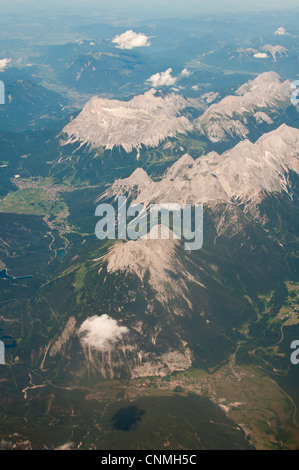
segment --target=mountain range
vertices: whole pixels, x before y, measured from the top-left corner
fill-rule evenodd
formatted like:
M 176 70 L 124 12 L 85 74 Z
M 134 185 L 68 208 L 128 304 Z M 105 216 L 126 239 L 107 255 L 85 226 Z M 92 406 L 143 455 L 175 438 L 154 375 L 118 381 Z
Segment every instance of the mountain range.
M 298 397 L 296 371 L 289 362 L 287 342 L 298 333 L 298 219 L 299 144 L 298 107 L 291 105 L 291 74 L 277 74 L 278 68 L 296 56 L 295 37 L 274 34 L 277 27 L 267 30 L 268 37 L 248 40 L 246 31 L 238 25 L 238 48 L 233 34 L 224 39 L 220 20 L 218 34 L 209 33 L 210 26 L 203 21 L 203 40 L 193 37 L 199 24 L 191 21 L 171 42 L 177 27 L 174 19 L 159 44 L 164 27 L 147 25 L 144 30 L 154 45 L 141 52 L 116 49 L 111 34 L 122 34 L 121 26 L 104 29 L 104 37 L 34 48 L 32 80 L 18 80 L 7 86 L 7 105 L 0 109 L 1 140 L 0 261 L 1 306 L 0 311 L 0 339 L 6 343 L 7 366 L 1 378 L 0 405 L 0 447 L 99 448 L 122 445 L 151 447 L 158 444 L 164 449 L 176 447 L 223 448 L 229 439 L 233 448 L 291 448 L 295 441 Z M 126 196 L 131 204 L 204 204 L 203 245 L 200 250 L 185 250 L 184 243 L 160 227 L 163 237 L 154 241 L 149 235 L 136 240 L 97 240 L 95 233 L 97 205 L 109 202 L 116 210 L 118 196 Z M 172 84 L 153 87 L 152 73 L 158 81 L 168 72 Z M 172 421 L 173 431 L 158 422 L 158 414 Z M 132 414 L 132 428 L 120 419 Z M 44 70 L 43 82 L 33 78 Z M 241 73 L 236 64 L 249 65 Z M 96 24 L 90 30 L 90 35 L 99 30 Z M 224 21 L 223 30 L 231 29 Z

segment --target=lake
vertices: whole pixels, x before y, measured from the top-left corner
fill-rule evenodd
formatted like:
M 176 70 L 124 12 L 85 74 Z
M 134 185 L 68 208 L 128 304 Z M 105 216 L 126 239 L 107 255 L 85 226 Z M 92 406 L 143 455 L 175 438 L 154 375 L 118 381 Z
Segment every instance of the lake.
M 21 277 L 14 277 L 7 274 L 7 270 L 5 269 L 1 271 L 0 272 L 0 279 L 9 280 L 20 280 L 32 278 L 33 277 L 29 275 Z

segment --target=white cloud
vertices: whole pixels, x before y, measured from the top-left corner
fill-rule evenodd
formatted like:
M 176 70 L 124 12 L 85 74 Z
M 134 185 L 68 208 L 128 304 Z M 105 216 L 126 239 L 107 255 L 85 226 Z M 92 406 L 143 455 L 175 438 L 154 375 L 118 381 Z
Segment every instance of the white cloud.
M 183 77 L 188 77 L 193 73 L 191 72 L 186 68 L 182 70 L 180 76 Z
M 151 85 L 151 86 L 155 88 L 165 86 L 170 86 L 174 85 L 177 81 L 183 78 L 189 77 L 192 73 L 186 68 L 182 70 L 180 74 L 176 77 L 171 76 L 174 69 L 170 68 L 165 71 L 166 72 L 157 73 L 153 75 L 147 80 Z M 183 86 L 179 88 L 183 89 Z
M 100 316 L 95 316 L 91 317 L 84 321 L 80 327 L 78 334 L 82 345 L 101 351 L 106 351 L 110 349 L 108 348 L 119 340 L 126 334 L 129 332 L 128 327 L 120 326 L 117 321 L 113 319 L 106 314 Z
M 280 35 L 284 36 L 289 35 L 284 27 L 279 27 L 275 32 L 274 34 L 276 35 Z
M 173 77 L 171 74 L 172 72 L 172 68 L 168 68 L 165 72 L 158 73 L 151 76 L 147 81 L 151 83 L 152 87 L 157 88 L 157 87 L 166 86 L 171 86 L 175 84 L 177 80 L 177 77 Z
M 259 53 L 254 54 L 254 56 L 252 57 L 260 59 L 265 59 L 269 57 L 268 54 L 259 52 Z
M 5 59 L 0 59 L 0 72 L 3 72 L 9 64 L 11 61 L 11 59 L 7 58 L 3 58 Z
M 112 43 L 116 44 L 116 47 L 120 49 L 132 49 L 138 47 L 147 47 L 151 45 L 150 40 L 149 42 L 149 37 L 142 33 L 137 33 L 132 30 L 129 30 L 124 33 L 115 37 L 112 41 Z

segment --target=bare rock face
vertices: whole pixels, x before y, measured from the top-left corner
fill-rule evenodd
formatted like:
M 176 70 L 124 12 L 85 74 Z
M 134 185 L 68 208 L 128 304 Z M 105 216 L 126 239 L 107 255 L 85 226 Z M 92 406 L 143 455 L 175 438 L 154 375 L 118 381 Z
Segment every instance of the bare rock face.
M 200 332 L 202 340 L 212 332 L 214 311 L 207 296 L 207 277 L 201 258 L 191 258 L 172 235 L 154 241 L 148 237 L 116 243 L 105 256 L 94 260 L 100 284 L 115 295 L 114 306 L 107 326 L 108 346 L 104 348 L 98 341 L 81 344 L 88 371 L 94 371 L 106 378 L 121 377 L 124 370 L 129 377 L 143 377 L 151 375 L 163 375 L 190 367 L 197 353 L 190 332 L 184 325 L 194 324 Z M 221 155 L 211 152 L 195 160 L 187 153 L 171 166 L 160 181 L 153 181 L 142 168 L 138 168 L 128 178 L 116 181 L 100 199 L 129 195 L 132 203 L 148 205 L 152 203 L 208 204 L 216 239 L 236 237 L 243 248 L 248 240 L 245 221 L 248 214 L 262 226 L 263 222 L 257 211 L 258 204 L 265 194 L 282 193 L 292 196 L 291 172 L 299 174 L 299 130 L 283 125 L 264 135 L 255 143 L 245 140 Z M 174 94 L 164 95 L 151 91 L 128 102 L 95 98 L 90 101 L 79 116 L 64 129 L 70 139 L 108 148 L 120 145 L 128 152 L 141 146 L 154 146 L 168 136 L 189 130 L 202 119 L 207 119 L 207 131 L 220 139 L 225 138 L 228 128 L 232 134 L 239 130 L 241 136 L 247 135 L 246 118 L 249 114 L 258 123 L 271 123 L 271 112 L 288 100 L 290 95 L 290 82 L 281 82 L 278 74 L 265 74 L 239 88 L 237 94 L 211 106 L 200 119 L 192 123 L 180 114 L 191 102 Z M 59 354 L 75 329 L 75 324 L 68 324 L 48 356 Z M 110 336 L 117 331 L 126 331 L 123 336 Z M 103 336 L 103 314 L 100 318 L 100 332 Z M 91 327 L 92 339 L 96 331 Z M 94 317 L 88 320 L 94 326 Z M 139 305 L 137 314 L 134 306 Z M 222 214 L 222 205 L 226 212 Z
M 290 105 L 291 85 L 289 81 L 282 82 L 278 74 L 274 72 L 267 72 L 260 75 L 254 80 L 250 81 L 239 88 L 235 95 L 228 96 L 219 102 L 212 105 L 207 110 L 195 123 L 200 132 L 208 137 L 211 142 L 220 142 L 226 140 L 230 136 L 235 137 L 246 138 L 249 132 L 246 126 L 248 116 L 254 116 L 256 113 L 263 112 L 263 120 L 266 121 L 265 116 L 269 119 L 269 115 L 282 106 Z M 271 53 L 275 54 L 280 51 L 271 49 Z
M 275 63 L 277 60 L 277 55 L 280 57 L 286 55 L 287 55 L 288 52 L 286 48 L 282 46 L 278 45 L 274 46 L 270 44 L 268 44 L 263 47 L 263 49 L 264 51 L 269 52 L 272 56 Z
M 188 300 L 188 290 L 186 281 L 190 280 L 190 276 L 184 278 L 184 269 L 182 264 L 179 260 L 176 249 L 179 244 L 174 238 L 172 232 L 167 230 L 164 226 L 156 227 L 161 229 L 161 235 L 164 239 L 151 239 L 151 232 L 145 237 L 134 241 L 132 240 L 125 243 L 117 243 L 107 257 L 107 273 L 120 272 L 125 276 L 128 273 L 133 273 L 143 282 L 147 281 L 154 292 L 158 301 L 165 305 L 169 302 L 170 298 L 175 299 L 179 297 L 185 300 L 189 307 L 191 306 Z M 172 276 L 168 276 L 171 271 Z M 154 232 L 155 226 L 152 230 Z M 167 232 L 163 234 L 163 231 Z
M 277 129 L 262 136 L 256 143 L 252 143 L 248 140 L 242 141 L 232 149 L 219 156 L 216 152 L 212 152 L 195 160 L 189 155 L 184 156 L 168 169 L 161 181 L 153 182 L 148 176 L 140 178 L 139 172 L 134 172 L 129 178 L 122 180 L 117 180 L 107 192 L 107 196 L 116 196 L 134 191 L 135 203 L 176 203 L 183 204 L 208 203 L 220 201 L 231 202 L 238 202 L 248 207 L 253 206 L 262 193 L 283 192 L 290 194 L 292 190 L 289 183 L 289 171 L 299 174 L 299 130 L 283 125 Z
M 128 374 L 132 377 L 142 377 L 152 375 L 164 375 L 176 370 L 186 370 L 192 363 L 195 354 L 193 344 L 183 326 L 186 321 L 190 321 L 199 315 L 201 331 L 208 333 L 213 321 L 209 315 L 209 307 L 205 306 L 201 312 L 197 302 L 200 296 L 204 306 L 207 286 L 201 258 L 191 257 L 171 233 L 168 239 L 161 231 L 161 238 L 154 240 L 148 235 L 136 240 L 118 241 L 105 256 L 92 261 L 99 264 L 98 274 L 101 283 L 114 286 L 115 291 L 120 290 L 126 299 L 115 313 L 120 326 L 128 325 L 128 332 L 121 341 L 109 346 L 109 350 L 102 352 L 94 348 L 84 349 L 89 365 L 106 377 L 117 377 L 121 370 L 129 365 Z M 258 205 L 265 194 L 284 193 L 292 197 L 291 172 L 299 174 L 299 130 L 284 125 L 265 135 L 254 144 L 247 140 L 221 155 L 212 152 L 195 160 L 187 154 L 170 167 L 159 182 L 155 182 L 141 169 L 136 170 L 129 178 L 118 180 L 109 188 L 103 198 L 130 194 L 133 203 L 142 203 L 146 205 L 153 203 L 207 204 L 215 229 L 215 240 L 226 237 L 230 240 L 237 237 L 241 247 L 248 243 L 247 222 L 253 219 L 262 226 L 264 222 L 257 212 Z M 144 302 L 144 315 L 140 316 L 126 310 L 126 303 L 132 306 L 132 297 L 136 301 L 140 294 Z M 160 313 L 154 326 L 147 323 L 156 310 Z M 123 290 L 124 285 L 130 286 L 125 294 Z
M 94 148 L 102 147 L 109 149 L 122 146 L 128 154 L 134 149 L 138 149 L 143 145 L 149 147 L 155 147 L 166 138 L 174 136 L 178 133 L 184 133 L 192 129 L 192 125 L 188 119 L 180 114 L 186 107 L 190 105 L 189 101 L 175 94 L 162 95 L 151 89 L 143 95 L 137 96 L 129 101 L 112 100 L 94 97 L 87 103 L 80 114 L 62 130 L 70 137 L 67 143 L 77 141 L 90 144 Z
M 128 153 L 135 149 L 139 150 L 142 146 L 155 148 L 166 138 L 175 136 L 179 133 L 183 134 L 194 130 L 208 137 L 211 142 L 219 142 L 227 140 L 231 137 L 246 138 L 249 133 L 247 119 L 252 116 L 258 124 L 262 123 L 273 124 L 271 115 L 281 107 L 290 105 L 291 85 L 289 81 L 282 82 L 278 74 L 271 72 L 267 72 L 241 86 L 234 95 L 228 96 L 217 103 L 211 104 L 217 97 L 217 93 L 203 94 L 200 100 L 188 99 L 174 93 L 164 94 L 153 89 L 128 101 L 109 100 L 97 97 L 92 98 L 85 106 L 79 115 L 62 130 L 67 136 L 66 144 L 76 142 L 89 145 L 93 148 L 100 148 L 111 149 L 115 147 L 121 147 Z M 194 120 L 185 112 L 186 108 L 199 108 L 203 113 L 200 117 Z M 267 47 L 274 57 L 284 51 Z

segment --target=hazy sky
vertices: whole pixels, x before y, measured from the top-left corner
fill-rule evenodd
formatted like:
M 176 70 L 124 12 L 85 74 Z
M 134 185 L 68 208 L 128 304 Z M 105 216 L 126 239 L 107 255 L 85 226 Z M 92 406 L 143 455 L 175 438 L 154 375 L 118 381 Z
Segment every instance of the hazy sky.
M 283 9 L 294 8 L 299 8 L 299 4 L 298 0 L 199 0 L 165 0 L 161 1 L 157 0 L 49 0 L 10 0 L 9 2 L 0 0 L 1 10 L 16 8 L 19 12 L 33 7 L 40 11 L 45 10 L 66 9 L 71 12 L 76 13 L 79 11 L 86 13 L 93 11 L 96 13 L 103 12 L 103 13 L 136 15 L 145 13 L 153 15 L 154 13 L 164 16 L 176 16 L 208 13 L 225 11 L 229 12 Z

